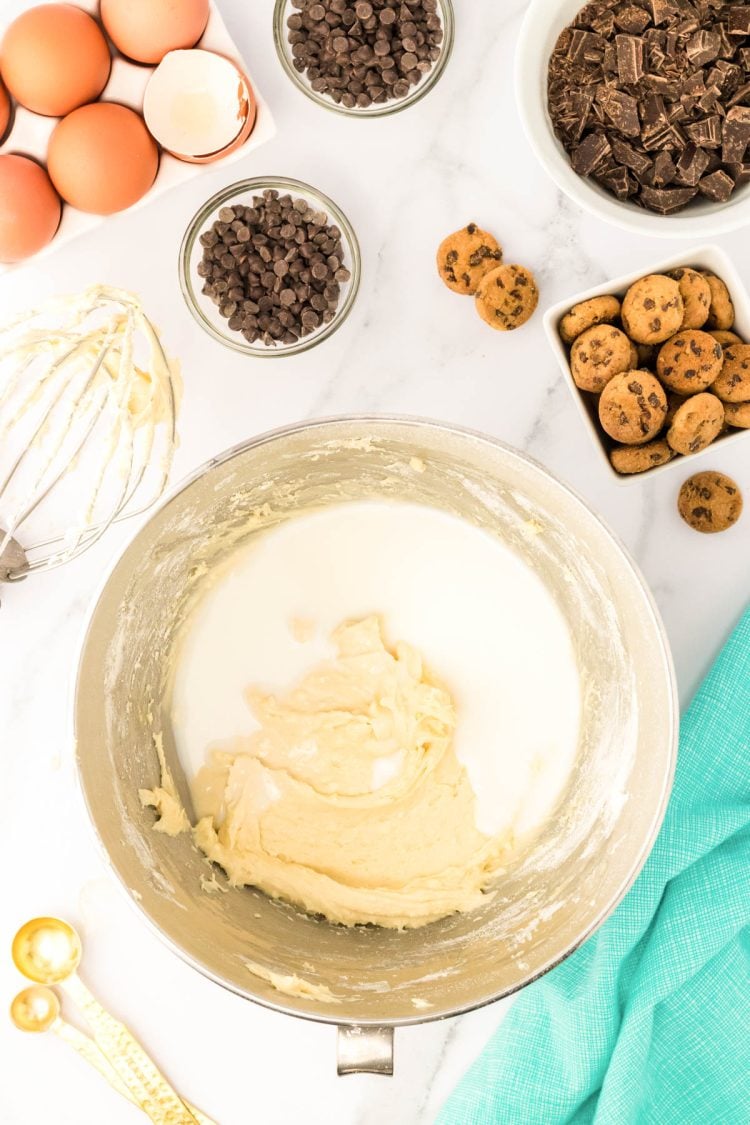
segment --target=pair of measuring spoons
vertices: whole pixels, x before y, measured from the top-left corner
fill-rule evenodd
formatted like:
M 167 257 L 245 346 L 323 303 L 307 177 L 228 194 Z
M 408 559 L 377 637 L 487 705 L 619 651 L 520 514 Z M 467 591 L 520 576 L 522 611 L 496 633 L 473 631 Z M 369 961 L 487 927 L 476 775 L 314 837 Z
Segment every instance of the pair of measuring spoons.
M 179 1096 L 127 1028 L 103 1008 L 80 979 L 76 972 L 82 956 L 82 945 L 78 935 L 71 925 L 58 918 L 43 917 L 28 921 L 17 933 L 12 944 L 12 954 L 15 965 L 24 976 L 41 986 L 59 985 L 85 1016 L 92 1030 L 94 1044 L 131 1098 L 156 1125 L 194 1125 L 202 1120 Z M 37 1014 L 46 1002 L 48 1019 L 54 1005 L 50 1008 L 49 997 L 36 993 Z M 62 1028 L 66 1027 L 59 1013 L 59 1003 L 53 993 L 49 993 L 58 1005 L 49 1027 L 57 1020 Z M 33 995 L 31 1008 L 20 1005 L 18 1010 L 28 1016 L 34 1001 Z
M 10 1013 L 15 1026 L 23 1031 L 34 1033 L 52 1032 L 69 1045 L 102 1075 L 116 1091 L 138 1107 L 136 1098 L 92 1038 L 63 1019 L 59 999 L 53 990 L 46 986 L 35 985 L 21 991 L 12 1001 Z M 187 1101 L 186 1104 L 200 1125 L 216 1125 L 208 1117 Z

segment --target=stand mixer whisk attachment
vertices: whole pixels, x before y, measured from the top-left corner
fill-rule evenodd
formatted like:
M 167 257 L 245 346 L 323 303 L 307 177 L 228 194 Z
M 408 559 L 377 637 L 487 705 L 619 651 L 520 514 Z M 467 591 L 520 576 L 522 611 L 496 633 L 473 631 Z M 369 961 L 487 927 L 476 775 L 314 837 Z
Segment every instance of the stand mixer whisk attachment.
M 157 500 L 166 486 L 176 444 L 176 399 L 178 380 L 176 365 L 167 358 L 154 328 L 133 293 L 98 285 L 74 296 L 57 298 L 0 328 L 0 582 L 18 580 L 33 572 L 71 560 L 95 543 L 114 521 L 143 512 Z

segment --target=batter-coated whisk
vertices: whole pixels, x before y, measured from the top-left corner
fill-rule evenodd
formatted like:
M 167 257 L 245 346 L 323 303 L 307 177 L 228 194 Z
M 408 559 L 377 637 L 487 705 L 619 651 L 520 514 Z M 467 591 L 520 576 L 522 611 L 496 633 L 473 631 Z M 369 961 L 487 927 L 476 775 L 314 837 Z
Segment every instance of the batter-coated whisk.
M 156 331 L 133 293 L 98 285 L 72 297 L 57 298 L 0 328 L 0 581 L 12 581 L 72 559 L 96 542 L 114 521 L 143 512 L 157 500 L 166 485 L 176 443 L 176 366 L 166 356 Z

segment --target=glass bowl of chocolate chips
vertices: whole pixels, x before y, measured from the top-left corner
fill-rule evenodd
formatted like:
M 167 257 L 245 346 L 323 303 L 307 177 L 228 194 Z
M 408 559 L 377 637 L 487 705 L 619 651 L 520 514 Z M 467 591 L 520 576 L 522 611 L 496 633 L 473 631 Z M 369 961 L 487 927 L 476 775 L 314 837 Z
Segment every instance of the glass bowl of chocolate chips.
M 401 111 L 421 100 L 438 82 L 451 55 L 454 37 L 454 17 L 452 0 L 276 0 L 274 15 L 274 37 L 280 61 L 295 85 L 316 103 L 335 112 L 356 117 L 379 117 Z
M 531 0 L 515 57 L 517 100 L 528 138 L 549 175 L 574 202 L 598 217 L 635 232 L 666 237 L 708 237 L 736 229 L 750 222 L 750 3 L 733 0 L 584 0 Z
M 190 312 L 203 329 L 216 340 L 234 350 L 260 358 L 287 356 L 305 351 L 331 336 L 349 315 L 357 295 L 361 273 L 361 257 L 357 237 L 348 219 L 333 201 L 310 185 L 291 179 L 262 177 L 235 183 L 210 198 L 194 217 L 185 233 L 180 253 L 180 285 Z

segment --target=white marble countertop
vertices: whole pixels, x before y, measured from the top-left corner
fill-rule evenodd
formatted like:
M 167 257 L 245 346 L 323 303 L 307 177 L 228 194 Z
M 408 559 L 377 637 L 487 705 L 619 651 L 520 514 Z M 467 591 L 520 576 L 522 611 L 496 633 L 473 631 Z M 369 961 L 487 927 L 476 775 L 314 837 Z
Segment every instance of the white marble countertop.
M 683 702 L 687 701 L 749 597 L 750 514 L 726 536 L 700 537 L 679 521 L 674 504 L 684 470 L 618 488 L 601 466 L 542 333 L 541 315 L 513 337 L 493 333 L 476 318 L 470 303 L 448 294 L 435 275 L 433 252 L 445 233 L 472 219 L 497 233 L 510 258 L 536 270 L 545 307 L 585 287 L 669 257 L 681 245 L 636 238 L 598 223 L 562 199 L 538 166 L 523 135 L 513 102 L 512 61 L 525 0 L 456 0 L 457 38 L 454 56 L 442 81 L 424 102 L 397 117 L 367 122 L 344 119 L 317 108 L 294 90 L 275 59 L 271 31 L 272 0 L 221 0 L 227 23 L 277 118 L 278 138 L 225 172 L 212 171 L 138 213 L 119 217 L 42 262 L 0 280 L 0 308 L 102 280 L 139 291 L 171 350 L 184 359 L 185 394 L 175 480 L 217 452 L 258 432 L 304 418 L 355 411 L 401 412 L 428 416 L 484 430 L 529 452 L 581 492 L 629 545 L 655 592 L 672 643 Z M 398 1032 L 395 1078 L 335 1078 L 335 1031 L 276 1015 L 224 992 L 186 966 L 151 935 L 100 861 L 77 795 L 70 747 L 68 693 L 83 617 L 99 578 L 133 530 L 119 527 L 82 560 L 4 591 L 0 616 L 0 729 L 3 733 L 3 883 L 1 990 L 3 1008 L 22 983 L 6 954 L 15 925 L 34 914 L 59 913 L 81 926 L 85 936 L 84 979 L 144 1040 L 179 1089 L 223 1125 L 283 1125 L 303 1119 L 313 1125 L 415 1125 L 432 1121 L 445 1094 L 502 1018 L 503 1004 L 456 1020 Z M 364 258 L 363 285 L 351 319 L 328 343 L 296 359 L 255 363 L 222 349 L 193 326 L 177 286 L 177 247 L 196 206 L 230 179 L 265 173 L 294 176 L 318 186 L 341 204 L 359 232 Z M 26 1037 L 0 1020 L 4 1080 L 0 1089 L 0 1119 L 10 1125 L 126 1125 L 138 1115 L 54 1037 Z M 750 497 L 750 437 L 701 464 L 734 475 Z M 750 231 L 720 239 L 750 284 Z

